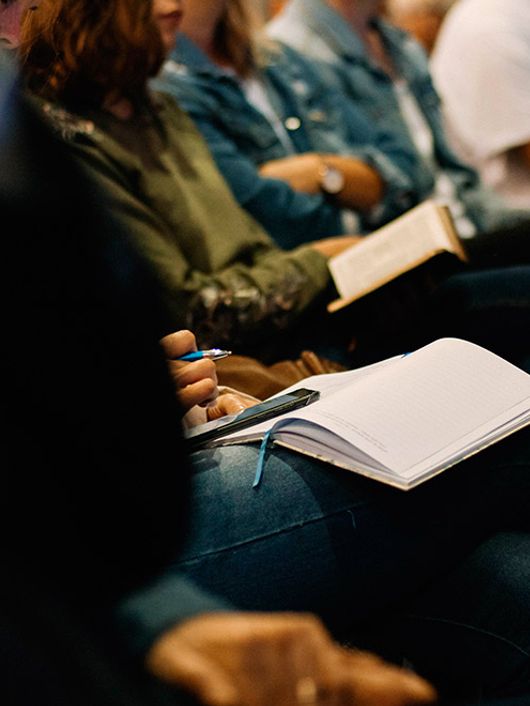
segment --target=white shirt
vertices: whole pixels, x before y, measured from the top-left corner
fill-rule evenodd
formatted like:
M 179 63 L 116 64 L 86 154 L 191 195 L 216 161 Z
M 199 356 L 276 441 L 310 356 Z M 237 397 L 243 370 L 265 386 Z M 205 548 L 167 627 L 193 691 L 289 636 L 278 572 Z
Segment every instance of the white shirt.
M 412 139 L 420 155 L 429 165 L 432 172 L 435 176 L 435 183 L 431 198 L 442 205 L 448 206 L 450 210 L 460 237 L 465 238 L 473 237 L 476 233 L 476 227 L 467 216 L 464 205 L 458 196 L 454 182 L 437 164 L 435 153 L 434 138 L 429 125 L 415 97 L 404 80 L 399 79 L 394 82 L 394 88 L 403 118 L 407 125 Z
M 453 145 L 463 158 L 477 168 L 485 182 L 500 192 L 511 205 L 526 208 L 530 208 L 530 170 L 508 151 L 530 142 L 530 0 L 459 0 L 447 16 L 438 38 L 432 58 L 432 71 L 437 89 L 443 99 L 444 113 Z

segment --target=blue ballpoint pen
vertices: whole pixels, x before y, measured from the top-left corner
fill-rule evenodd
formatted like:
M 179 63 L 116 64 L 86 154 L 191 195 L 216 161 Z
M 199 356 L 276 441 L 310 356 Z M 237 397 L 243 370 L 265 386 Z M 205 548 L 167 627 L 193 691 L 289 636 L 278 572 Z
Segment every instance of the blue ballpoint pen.
M 205 358 L 213 360 L 219 360 L 229 356 L 233 353 L 230 351 L 214 348 L 215 349 L 193 351 L 177 358 L 177 360 L 188 362 L 192 362 L 204 359 Z

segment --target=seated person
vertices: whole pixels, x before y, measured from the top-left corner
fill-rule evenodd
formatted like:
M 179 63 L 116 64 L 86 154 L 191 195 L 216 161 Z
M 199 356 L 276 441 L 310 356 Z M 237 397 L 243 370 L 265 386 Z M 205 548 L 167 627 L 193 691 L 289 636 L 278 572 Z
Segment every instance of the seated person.
M 378 0 L 288 0 L 284 10 L 269 25 L 269 35 L 297 49 L 307 56 L 319 61 L 327 79 L 352 101 L 381 129 L 405 141 L 416 156 L 416 169 L 422 173 L 421 199 L 430 197 L 449 205 L 460 236 L 466 238 L 510 226 L 521 220 L 530 218 L 529 210 L 521 212 L 509 209 L 493 191 L 483 185 L 475 171 L 460 161 L 449 146 L 443 127 L 438 98 L 433 88 L 424 52 L 410 36 L 389 24 L 382 17 L 383 4 Z
M 364 115 L 325 83 L 311 65 L 296 52 L 264 39 L 254 27 L 251 1 L 237 0 L 196 3 L 183 1 L 184 13 L 180 33 L 155 87 L 172 95 L 192 118 L 205 138 L 221 172 L 228 182 L 238 202 L 259 221 L 281 247 L 288 248 L 312 240 L 345 232 L 362 233 L 384 223 L 417 203 L 413 172 L 414 158 L 400 142 L 378 131 Z
M 3 430 L 8 482 L 1 515 L 10 549 L 9 565 L 20 571 L 27 587 L 44 584 L 58 600 L 64 599 L 113 655 L 120 654 L 109 618 L 117 608 L 128 645 L 159 678 L 187 688 L 209 705 L 267 706 L 271 703 L 393 705 L 428 701 L 434 695 L 424 682 L 367 657 L 336 648 L 312 617 L 230 613 L 229 593 L 270 610 L 281 603 L 298 611 L 313 605 L 351 635 L 414 604 L 418 621 L 425 609 L 426 625 L 443 629 L 408 655 L 419 666 L 428 655 L 446 682 L 455 664 L 487 690 L 529 691 L 523 676 L 527 666 L 529 626 L 525 542 L 527 533 L 528 443 L 526 431 L 518 434 L 417 493 L 407 495 L 384 489 L 281 450 L 271 455 L 262 492 L 253 494 L 248 483 L 256 449 L 244 447 L 194 454 L 193 529 L 181 560 L 186 573 L 160 572 L 175 549 L 186 510 L 187 467 L 176 438 L 178 412 L 156 346 L 160 308 L 155 281 L 108 216 L 98 217 L 102 194 L 68 168 L 59 146 L 40 139 L 42 127 L 26 118 L 18 123 L 32 136 L 25 151 L 17 138 L 14 153 L 1 146 L 9 168 L 0 174 L 3 223 L 25 236 L 6 240 L 3 278 L 10 295 L 4 318 L 9 345 L 3 348 L 5 425 Z M 59 9 L 60 26 L 73 27 L 89 0 L 52 0 L 41 7 L 46 27 L 46 11 Z M 184 377 L 181 400 L 207 402 L 216 393 L 211 384 L 190 390 L 190 377 Z M 144 0 L 128 0 L 118 8 L 138 20 L 133 26 L 150 26 Z M 164 340 L 167 355 L 174 358 L 193 345 L 186 334 Z M 489 648 L 495 643 L 495 664 L 484 663 L 481 647 Z M 428 593 L 434 584 L 444 597 L 434 608 Z M 115 0 L 105 18 L 113 26 L 120 14 Z M 443 587 L 455 569 L 457 582 L 450 594 Z M 520 524 L 520 534 L 489 535 Z M 39 346 L 28 345 L 28 320 Z M 39 633 L 28 644 L 41 644 L 46 635 Z M 100 25 L 91 0 L 89 17 Z M 203 591 L 189 583 L 195 573 Z M 22 278 L 15 263 L 24 263 Z M 463 631 L 475 644 L 462 641 Z M 34 184 L 29 193 L 20 187 Z
M 77 706 L 165 706 L 186 701 L 174 686 L 188 690 L 207 705 L 269 706 L 272 693 L 277 704 L 309 703 L 319 686 L 334 703 L 379 706 L 382 697 L 392 706 L 429 702 L 434 692 L 422 679 L 367 655 L 350 652 L 335 644 L 315 617 L 300 615 L 265 615 L 236 611 L 227 601 L 200 590 L 183 576 L 171 576 L 171 591 L 160 595 L 159 608 L 171 620 L 147 648 L 147 664 L 131 660 L 114 626 L 114 611 L 130 594 L 150 582 L 179 548 L 189 507 L 188 466 L 177 429 L 180 412 L 156 338 L 161 309 L 156 282 L 123 233 L 102 208 L 104 197 L 73 169 L 61 146 L 26 107 L 3 104 L 12 93 L 10 84 L 0 95 L 0 149 L 3 161 L 0 177 L 1 231 L 18 235 L 6 239 L 1 263 L 2 319 L 6 343 L 2 348 L 2 439 L 4 487 L 0 500 L 3 576 L 0 589 L 1 703 L 12 706 L 71 704 Z M 125 0 L 126 6 L 146 7 L 144 0 Z M 252 664 L 246 659 L 251 649 L 256 650 Z M 172 685 L 165 689 L 155 673 Z
M 513 206 L 528 209 L 530 202 L 530 100 L 529 96 L 530 70 L 528 55 L 530 48 L 530 5 L 524 0 L 460 0 L 445 20 L 431 64 L 434 81 L 443 101 L 442 105 L 450 137 L 459 154 L 477 168 L 483 180 Z
M 281 251 L 258 224 L 239 207 L 215 165 L 205 143 L 191 121 L 168 96 L 148 93 L 147 78 L 157 73 L 165 54 L 159 37 L 146 34 L 143 40 L 145 49 L 137 59 L 124 65 L 114 61 L 120 52 L 108 56 L 92 45 L 84 46 L 83 61 L 95 77 L 62 65 L 70 60 L 61 52 L 54 58 L 48 54 L 47 41 L 56 41 L 44 31 L 39 34 L 25 61 L 25 73 L 32 91 L 53 103 L 43 105 L 44 113 L 107 194 L 116 217 L 122 221 L 142 254 L 152 263 L 163 286 L 173 328 L 190 326 L 199 334 L 202 345 L 221 345 L 278 359 L 280 343 L 287 345 L 282 332 L 289 330 L 294 341 L 303 336 L 307 315 L 323 307 L 330 284 L 327 259 L 355 242 L 355 237 L 338 237 L 310 243 L 288 252 Z M 296 353 L 304 345 L 294 344 Z M 286 349 L 280 357 L 289 357 Z
M 97 38 L 90 35 L 76 46 L 77 55 L 70 55 L 71 30 L 66 21 L 46 26 L 47 3 L 30 16 L 23 69 L 29 87 L 40 99 L 41 109 L 88 171 L 108 195 L 115 215 L 124 224 L 138 248 L 151 263 L 161 283 L 171 315 L 171 326 L 160 332 L 187 327 L 195 331 L 203 347 L 221 346 L 275 360 L 298 354 L 305 347 L 321 352 L 324 346 L 331 350 L 330 357 L 337 356 L 348 362 L 347 345 L 360 326 L 355 314 L 347 311 L 352 320 L 327 316 L 323 305 L 333 296 L 326 258 L 357 242 L 352 236 L 320 240 L 287 252 L 278 248 L 254 220 L 239 207 L 219 173 L 200 134 L 169 96 L 149 93 L 146 80 L 158 70 L 164 54 L 159 35 L 146 28 L 143 51 L 132 52 L 131 60 L 123 63 L 116 60 L 131 51 L 124 36 L 122 50 L 113 55 L 100 52 Z M 528 268 L 521 267 L 514 271 L 466 272 L 449 279 L 425 305 L 430 310 L 418 320 L 409 311 L 401 331 L 383 330 L 378 342 L 385 354 L 414 348 L 439 335 L 456 335 L 475 340 L 517 363 L 530 349 L 526 299 Z M 173 14 L 160 14 L 167 49 L 175 37 L 177 26 Z M 363 324 L 369 336 L 375 327 L 370 316 Z M 370 350 L 364 357 L 382 353 Z M 64 42 L 65 51 L 56 50 Z
M 476 640 L 475 628 L 499 636 L 504 627 L 491 615 L 484 621 L 481 595 L 493 601 L 497 579 L 491 562 L 504 548 L 513 559 L 502 563 L 504 571 L 516 573 L 526 564 L 525 553 L 529 547 L 524 534 L 496 535 L 482 543 L 459 564 L 453 564 L 446 579 L 435 568 L 431 588 L 422 588 L 419 595 L 409 599 L 403 585 L 427 575 L 430 563 L 438 564 L 442 556 L 455 558 L 451 537 L 454 529 L 461 542 L 472 528 L 462 516 L 466 529 L 459 522 L 460 497 L 468 513 L 471 501 L 473 524 L 481 514 L 482 499 L 463 498 L 466 463 L 451 477 L 436 479 L 433 486 L 417 489 L 408 495 L 380 487 L 279 448 L 271 449 L 262 488 L 257 491 L 251 487 L 259 450 L 252 446 L 198 450 L 191 457 L 194 469 L 192 484 L 195 512 L 188 540 L 176 566 L 204 588 L 212 589 L 244 608 L 316 610 L 337 635 L 364 640 L 387 653 L 393 647 L 436 680 L 443 689 L 477 681 L 492 685 L 485 673 L 484 643 Z M 119 614 L 131 644 L 139 648 L 166 615 L 158 616 L 156 597 L 164 588 L 171 571 L 140 593 L 129 598 Z M 167 357 L 175 358 L 195 347 L 190 332 L 180 332 L 163 339 Z M 467 465 L 476 467 L 488 496 L 490 451 Z M 520 605 L 522 585 L 509 579 L 502 603 Z M 199 401 L 199 375 L 190 373 L 192 384 L 179 391 Z M 494 679 L 500 664 L 508 666 L 510 650 L 495 657 L 500 662 L 490 676 Z M 206 372 L 204 395 L 212 396 L 212 370 Z M 388 624 L 381 636 L 376 626 L 381 609 Z M 421 551 L 421 570 L 412 556 L 427 539 L 429 547 Z M 492 470 L 492 482 L 496 485 L 507 470 Z M 451 640 L 460 631 L 462 654 Z M 511 616 L 521 640 L 526 630 Z M 409 555 L 404 573 L 402 551 Z M 519 462 L 527 453 L 519 446 Z M 445 524 L 450 515 L 452 530 Z M 408 613 L 404 618 L 399 615 L 404 608 Z M 390 553 L 401 555 L 390 561 Z M 275 571 L 270 572 L 271 562 L 275 562 Z

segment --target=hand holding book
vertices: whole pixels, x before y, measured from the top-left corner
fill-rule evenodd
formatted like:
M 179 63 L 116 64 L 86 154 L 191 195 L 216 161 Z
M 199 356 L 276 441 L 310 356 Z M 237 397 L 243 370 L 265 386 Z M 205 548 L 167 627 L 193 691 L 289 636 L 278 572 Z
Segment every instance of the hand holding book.
M 365 237 L 355 246 L 340 253 L 330 259 L 329 268 L 340 298 L 330 304 L 327 310 L 334 312 L 377 289 L 403 274 L 416 268 L 441 253 L 451 253 L 464 262 L 466 259 L 465 251 L 453 225 L 448 209 L 438 205 L 432 201 L 427 201 L 382 228 Z

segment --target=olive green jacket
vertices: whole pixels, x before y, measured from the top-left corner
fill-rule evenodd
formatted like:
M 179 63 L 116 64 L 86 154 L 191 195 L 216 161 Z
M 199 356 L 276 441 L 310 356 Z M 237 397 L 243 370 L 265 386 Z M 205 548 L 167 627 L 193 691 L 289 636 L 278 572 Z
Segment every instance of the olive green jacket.
M 329 276 L 325 258 L 306 245 L 289 252 L 281 251 L 263 230 L 237 203 L 217 168 L 203 139 L 190 120 L 169 96 L 154 94 L 151 102 L 133 120 L 121 121 L 105 111 L 78 110 L 73 113 L 53 104 L 41 104 L 45 113 L 107 196 L 114 214 L 123 222 L 139 250 L 153 266 L 162 285 L 173 328 L 191 327 L 198 333 L 202 343 L 219 344 L 226 340 L 244 346 L 289 327 L 328 286 Z

